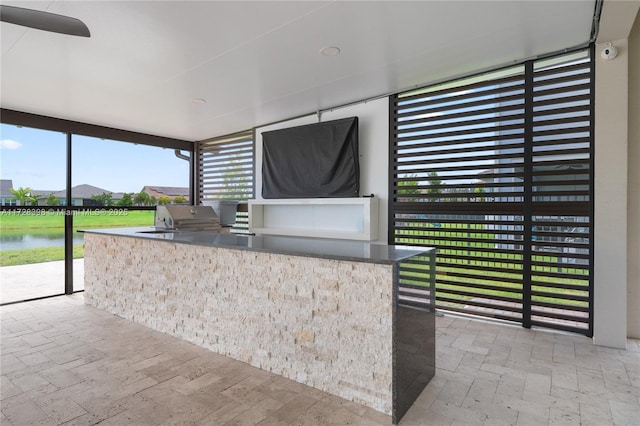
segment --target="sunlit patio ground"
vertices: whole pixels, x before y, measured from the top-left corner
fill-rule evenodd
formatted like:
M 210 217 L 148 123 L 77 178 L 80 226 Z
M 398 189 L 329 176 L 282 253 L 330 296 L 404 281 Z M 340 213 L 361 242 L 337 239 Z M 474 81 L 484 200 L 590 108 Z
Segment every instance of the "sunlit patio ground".
M 0 303 L 6 303 L 31 299 L 41 297 L 64 293 L 64 261 L 55 261 L 33 264 L 0 267 Z M 74 290 L 84 290 L 84 259 L 74 259 L 73 264 Z

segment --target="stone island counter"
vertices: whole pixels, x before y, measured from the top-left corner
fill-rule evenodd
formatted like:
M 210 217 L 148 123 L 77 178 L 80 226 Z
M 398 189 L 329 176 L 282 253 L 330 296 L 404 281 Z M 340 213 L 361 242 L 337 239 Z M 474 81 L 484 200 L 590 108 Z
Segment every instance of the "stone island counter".
M 151 228 L 123 228 L 85 231 L 85 299 L 88 304 L 235 359 L 391 415 L 394 423 L 399 421 L 435 373 L 435 311 L 434 299 L 435 249 L 381 245 L 364 242 L 273 236 L 251 236 L 205 232 L 165 232 Z

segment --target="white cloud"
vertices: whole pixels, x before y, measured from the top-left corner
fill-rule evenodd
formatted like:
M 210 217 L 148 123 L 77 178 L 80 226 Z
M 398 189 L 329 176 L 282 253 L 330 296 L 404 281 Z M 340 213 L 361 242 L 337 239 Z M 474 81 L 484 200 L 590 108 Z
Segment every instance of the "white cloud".
M 14 140 L 8 139 L 4 139 L 0 140 L 0 148 L 4 149 L 13 150 L 19 149 L 22 145 L 21 143 Z

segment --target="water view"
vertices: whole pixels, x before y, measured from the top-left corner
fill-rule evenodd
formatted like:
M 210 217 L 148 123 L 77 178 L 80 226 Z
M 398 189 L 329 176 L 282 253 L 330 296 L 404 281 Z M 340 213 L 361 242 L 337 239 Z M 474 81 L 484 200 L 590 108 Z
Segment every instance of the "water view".
M 57 232 L 29 232 L 17 233 L 19 232 L 3 233 L 0 236 L 0 251 L 13 250 L 23 250 L 46 247 L 64 247 L 64 232 L 61 231 Z M 83 234 L 75 232 L 73 236 L 73 244 L 83 244 Z
M 46 249 L 53 250 L 64 247 L 64 217 L 56 213 L 49 213 L 42 215 L 15 214 L 10 212 L 2 216 L 0 223 L 0 253 L 23 251 L 21 263 L 34 263 L 34 256 L 27 253 L 37 249 Z M 82 246 L 83 240 L 83 234 L 77 229 L 87 229 L 138 226 L 149 226 L 153 224 L 154 216 L 154 211 L 148 210 L 146 211 L 124 211 L 124 215 L 101 216 L 85 214 L 80 214 L 74 218 L 73 246 Z M 65 255 L 63 249 L 55 258 Z M 52 260 L 51 251 L 45 257 Z M 3 261 L 2 266 L 15 263 L 8 263 Z M 82 257 L 80 252 L 76 257 Z

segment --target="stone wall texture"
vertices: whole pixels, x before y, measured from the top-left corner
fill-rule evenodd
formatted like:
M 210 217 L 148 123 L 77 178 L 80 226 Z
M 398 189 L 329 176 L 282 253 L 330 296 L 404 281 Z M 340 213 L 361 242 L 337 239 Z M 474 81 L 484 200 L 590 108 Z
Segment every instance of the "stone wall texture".
M 87 304 L 282 376 L 389 414 L 392 408 L 392 265 L 353 262 L 192 245 L 85 233 L 85 300 Z

